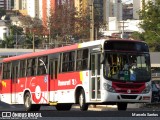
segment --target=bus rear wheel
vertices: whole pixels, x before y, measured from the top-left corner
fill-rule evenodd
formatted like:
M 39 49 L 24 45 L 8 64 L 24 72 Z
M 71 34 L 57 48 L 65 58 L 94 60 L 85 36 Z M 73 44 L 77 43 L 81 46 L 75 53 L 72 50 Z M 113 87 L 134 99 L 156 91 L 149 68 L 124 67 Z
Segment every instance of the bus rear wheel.
M 73 104 L 57 104 L 56 107 L 57 110 L 60 111 L 66 111 L 71 109 L 72 105 Z
M 117 106 L 118 110 L 124 110 L 124 112 L 127 108 L 127 103 L 117 103 Z
M 36 111 L 40 110 L 40 108 L 41 106 L 36 104 L 32 104 L 31 95 L 29 92 L 27 92 L 24 97 L 24 103 L 25 111 Z
M 88 109 L 88 104 L 86 104 L 85 95 L 83 88 L 80 92 L 79 99 L 80 110 L 83 111 L 89 110 Z

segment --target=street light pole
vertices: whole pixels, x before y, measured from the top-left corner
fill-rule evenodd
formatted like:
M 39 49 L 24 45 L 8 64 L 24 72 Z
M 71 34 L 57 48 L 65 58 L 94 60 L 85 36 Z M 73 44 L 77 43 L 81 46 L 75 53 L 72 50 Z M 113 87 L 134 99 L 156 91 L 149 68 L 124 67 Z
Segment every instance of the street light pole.
M 90 41 L 93 41 L 94 39 L 94 3 L 93 5 L 94 1 L 95 0 L 90 0 Z
M 32 40 L 33 44 L 33 52 L 35 52 L 35 36 L 33 31 L 33 42 Z

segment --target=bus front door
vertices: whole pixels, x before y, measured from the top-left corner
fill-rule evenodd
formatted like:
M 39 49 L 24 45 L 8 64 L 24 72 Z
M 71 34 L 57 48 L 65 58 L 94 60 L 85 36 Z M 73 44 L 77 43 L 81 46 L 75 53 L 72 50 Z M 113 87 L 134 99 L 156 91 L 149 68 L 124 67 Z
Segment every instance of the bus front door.
M 100 79 L 101 81 L 100 76 L 101 64 L 100 62 L 101 54 L 97 53 L 92 53 L 91 56 L 91 79 L 90 83 L 91 87 L 90 86 L 91 99 L 92 101 L 96 101 L 100 100 L 101 96 L 100 85 Z
M 11 92 L 11 101 L 12 103 L 16 103 L 18 98 L 16 97 L 18 97 L 17 94 L 17 87 L 18 79 L 17 81 L 18 75 L 18 62 L 16 61 L 17 62 L 12 62 L 11 73 L 11 83 L 12 87 Z

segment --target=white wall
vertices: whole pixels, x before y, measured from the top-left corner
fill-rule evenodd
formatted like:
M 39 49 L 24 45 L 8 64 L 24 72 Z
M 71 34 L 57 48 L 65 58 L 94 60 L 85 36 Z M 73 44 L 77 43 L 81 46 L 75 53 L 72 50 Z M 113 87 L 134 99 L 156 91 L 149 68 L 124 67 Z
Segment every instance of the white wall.
M 28 0 L 27 3 L 27 11 L 29 16 L 34 17 L 35 17 L 35 1 L 31 0 Z
M 124 32 L 134 32 L 135 31 L 140 32 L 144 32 L 144 30 L 140 28 L 139 23 L 142 21 L 138 20 L 133 20 L 121 21 L 117 21 L 116 17 L 110 17 L 109 20 L 110 21 L 108 25 L 109 25 L 109 30 L 107 31 L 103 31 L 104 35 L 109 36 L 111 36 L 113 32 L 114 33 L 121 33 L 124 29 Z
M 8 27 L 4 25 L 0 25 L 0 32 L 1 30 L 0 35 L 0 40 L 4 40 L 6 34 L 7 37 L 8 35 L 9 37 L 9 31 Z

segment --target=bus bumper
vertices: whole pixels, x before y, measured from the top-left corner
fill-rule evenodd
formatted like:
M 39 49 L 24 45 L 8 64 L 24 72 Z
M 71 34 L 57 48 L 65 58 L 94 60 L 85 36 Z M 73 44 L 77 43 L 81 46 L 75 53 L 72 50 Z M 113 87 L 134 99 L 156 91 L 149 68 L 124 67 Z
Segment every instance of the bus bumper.
M 102 102 L 121 102 L 136 103 L 150 103 L 151 101 L 151 92 L 150 92 L 146 94 L 128 94 L 116 93 L 106 92 L 103 96 L 102 94 L 103 98 L 102 96 Z

